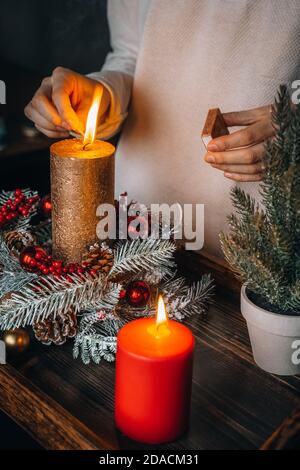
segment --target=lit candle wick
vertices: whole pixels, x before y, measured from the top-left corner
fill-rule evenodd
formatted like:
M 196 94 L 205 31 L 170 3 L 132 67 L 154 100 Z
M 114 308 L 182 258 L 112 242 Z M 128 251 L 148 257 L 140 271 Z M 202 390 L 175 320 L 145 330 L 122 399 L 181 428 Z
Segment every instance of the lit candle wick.
M 94 142 L 96 135 L 97 123 L 97 119 L 100 105 L 103 91 L 102 92 L 102 88 L 96 88 L 93 99 L 92 104 L 87 117 L 86 128 L 83 141 L 83 150 L 86 150 L 87 145 L 91 144 Z
M 91 142 L 88 142 L 84 144 L 82 148 L 82 150 L 87 150 L 87 148 L 90 144 L 91 146 Z
M 155 336 L 155 338 L 160 338 L 164 336 L 168 336 L 170 334 L 170 330 L 168 327 L 168 319 L 167 315 L 166 310 L 162 296 L 159 296 L 158 303 L 158 305 L 155 324 L 148 328 L 149 333 Z

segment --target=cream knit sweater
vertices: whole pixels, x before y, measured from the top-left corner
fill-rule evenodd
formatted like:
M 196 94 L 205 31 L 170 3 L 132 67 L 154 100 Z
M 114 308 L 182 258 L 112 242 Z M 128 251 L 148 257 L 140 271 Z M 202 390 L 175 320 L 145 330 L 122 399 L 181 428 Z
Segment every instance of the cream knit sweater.
M 92 75 L 107 86 L 112 96 L 110 115 L 99 131 L 99 137 L 107 138 L 116 132 L 127 115 L 129 99 L 132 93 L 132 100 L 117 152 L 116 165 L 116 188 L 117 194 L 125 190 L 129 191 L 129 196 L 143 203 L 205 203 L 205 248 L 215 254 L 220 254 L 218 232 L 226 227 L 226 215 L 232 211 L 229 195 L 232 182 L 223 177 L 223 173 L 210 167 L 203 159 L 205 151 L 199 135 L 208 109 L 219 106 L 223 112 L 242 110 L 272 103 L 279 83 L 287 83 L 300 78 L 300 0 L 109 0 L 108 13 L 113 51 L 108 56 L 102 71 Z M 258 195 L 258 184 L 244 182 L 243 187 L 253 195 Z

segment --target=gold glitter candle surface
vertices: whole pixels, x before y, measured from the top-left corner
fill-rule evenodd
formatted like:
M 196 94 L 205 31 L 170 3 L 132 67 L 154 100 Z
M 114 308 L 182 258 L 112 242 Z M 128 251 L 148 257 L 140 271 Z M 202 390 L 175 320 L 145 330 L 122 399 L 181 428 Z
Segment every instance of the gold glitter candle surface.
M 80 262 L 83 254 L 87 248 L 97 240 L 96 227 L 99 220 L 96 216 L 97 207 L 103 203 L 114 203 L 114 157 L 115 147 L 108 142 L 96 141 L 83 147 L 82 139 L 68 139 L 53 144 L 50 149 L 51 157 L 51 184 L 53 256 L 67 263 Z

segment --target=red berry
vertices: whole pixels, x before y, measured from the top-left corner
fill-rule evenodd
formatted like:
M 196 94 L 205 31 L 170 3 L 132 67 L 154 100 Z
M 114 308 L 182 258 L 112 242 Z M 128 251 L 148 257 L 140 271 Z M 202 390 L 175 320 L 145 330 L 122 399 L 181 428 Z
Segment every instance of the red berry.
M 85 271 L 84 268 L 79 266 L 78 268 L 77 266 L 77 273 L 80 274 L 84 274 Z
M 97 270 L 96 269 L 92 269 L 88 272 L 93 276 L 96 276 L 97 274 Z
M 64 272 L 62 273 L 68 273 L 68 268 L 67 267 L 63 267 L 62 271 Z
M 55 268 L 61 268 L 62 266 L 62 261 L 58 260 L 53 260 L 52 262 L 52 266 Z
M 15 196 L 19 196 L 23 194 L 21 189 L 19 188 L 17 188 L 14 193 L 15 193 Z
M 31 259 L 29 263 L 30 267 L 36 267 L 37 264 L 35 259 Z
M 44 260 L 46 258 L 46 254 L 42 252 L 38 251 L 37 253 L 36 251 L 35 258 L 35 259 L 40 260 Z
M 42 271 L 44 275 L 48 275 L 49 273 L 49 268 L 45 267 L 46 268 L 42 269 Z

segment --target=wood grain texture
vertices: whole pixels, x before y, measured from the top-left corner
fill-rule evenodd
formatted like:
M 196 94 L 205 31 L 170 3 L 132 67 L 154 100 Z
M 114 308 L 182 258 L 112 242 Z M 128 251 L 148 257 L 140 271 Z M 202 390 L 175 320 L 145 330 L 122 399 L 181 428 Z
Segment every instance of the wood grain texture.
M 46 347 L 34 342 L 27 353 L 10 361 L 10 367 L 0 366 L 0 398 L 0 406 L 47 448 L 100 448 L 193 450 L 210 449 L 259 449 L 280 424 L 299 405 L 300 391 L 300 377 L 280 377 L 269 374 L 258 368 L 253 361 L 246 325 L 239 311 L 238 286 L 233 278 L 233 291 L 229 290 L 230 274 L 223 263 L 216 265 L 212 259 L 202 257 L 202 261 L 186 257 L 182 270 L 192 278 L 199 278 L 200 272 L 213 270 L 218 280 L 215 299 L 207 315 L 201 318 L 193 317 L 186 322 L 192 330 L 196 339 L 192 397 L 191 420 L 189 431 L 176 442 L 156 447 L 139 444 L 128 439 L 115 429 L 113 413 L 114 407 L 114 363 L 101 362 L 98 366 L 94 364 L 86 366 L 72 358 L 72 341 L 61 347 Z M 34 411 L 40 402 L 45 403 L 41 416 Z M 69 429 L 78 431 L 67 438 L 63 434 L 69 434 Z M 21 411 L 27 402 L 30 412 Z M 139 390 L 132 390 L 132 400 Z M 58 425 L 58 433 L 53 431 Z M 48 426 L 51 432 L 44 431 Z
M 102 449 L 114 449 L 113 443 L 100 438 L 73 416 L 72 416 L 57 403 L 46 394 L 40 391 L 34 384 L 30 382 L 15 369 L 9 365 L 1 366 L 0 374 L 1 378 L 1 384 L 0 405 L 2 410 L 12 417 L 23 427 L 41 444 L 48 449 L 83 450 Z
M 288 417 L 284 421 L 279 427 L 266 441 L 261 448 L 261 450 L 277 450 L 300 449 L 300 406 Z

